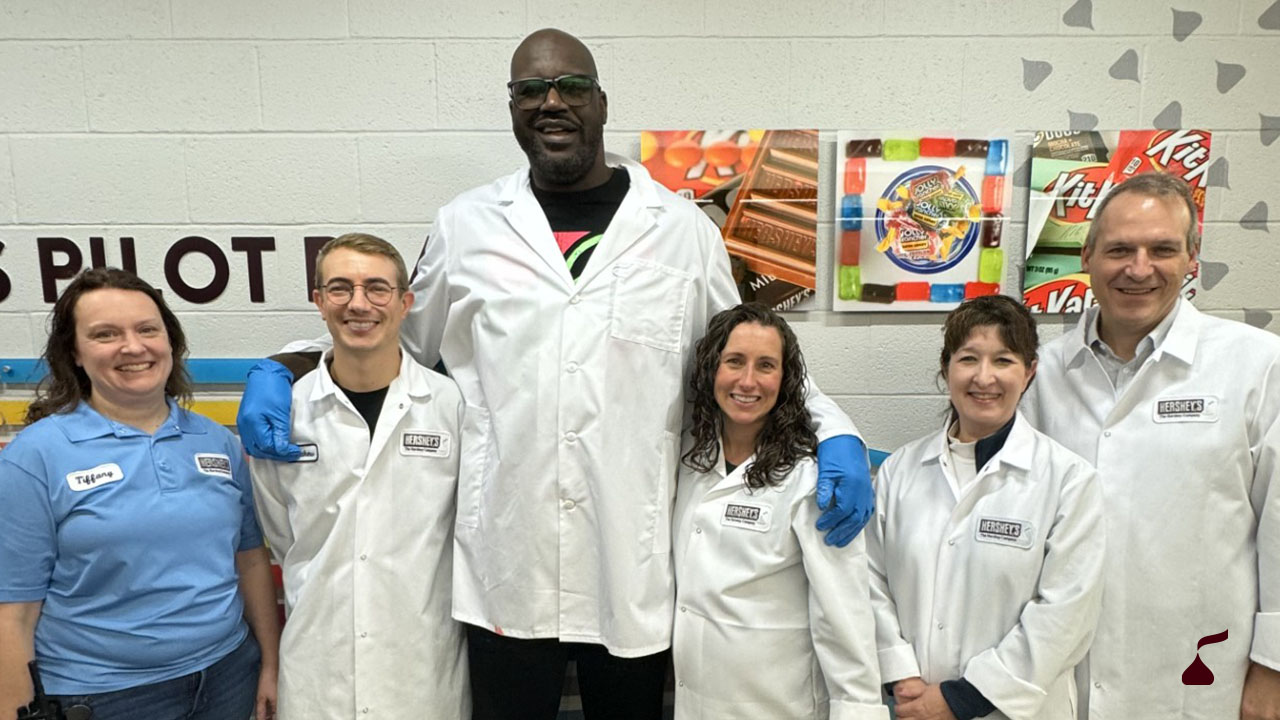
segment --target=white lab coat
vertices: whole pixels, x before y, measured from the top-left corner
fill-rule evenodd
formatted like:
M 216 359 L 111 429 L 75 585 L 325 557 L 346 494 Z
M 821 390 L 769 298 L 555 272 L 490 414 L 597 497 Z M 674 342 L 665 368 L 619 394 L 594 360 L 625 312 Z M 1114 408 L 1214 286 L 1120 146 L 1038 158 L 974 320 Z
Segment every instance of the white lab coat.
M 964 677 L 998 708 L 987 720 L 1073 720 L 1077 708 L 1073 667 L 1086 654 L 1099 612 L 1105 546 L 1099 482 L 1089 463 L 1034 429 L 1019 414 L 1003 446 L 962 491 L 948 460 L 945 429 L 911 442 L 887 458 L 877 474 L 877 507 L 868 542 L 880 669 L 885 684 L 916 676 L 931 684 Z
M 676 677 L 675 716 L 678 720 L 737 720 L 741 718 L 878 720 L 889 716 L 881 698 L 875 651 L 875 628 L 868 595 L 868 571 L 863 535 L 846 548 L 828 547 L 813 526 L 819 514 L 814 498 L 817 466 L 811 457 L 799 462 L 779 485 L 748 491 L 742 479 L 754 456 L 726 476 L 722 455 L 712 472 L 698 473 L 682 465 L 676 497 L 674 537 L 677 585 L 673 656 Z
M 400 372 L 388 389 L 372 441 L 366 423 L 332 379 L 325 361 L 293 385 L 292 440 L 315 449 L 317 461 L 288 463 L 251 459 L 258 513 L 275 561 L 282 566 L 288 619 L 280 642 L 279 720 L 430 717 L 459 718 L 471 716 L 463 627 L 451 619 L 452 541 L 462 401 L 454 382 L 417 364 L 403 352 Z
M 656 184 L 639 164 L 609 155 L 630 174 L 630 188 L 581 277 L 575 284 L 531 188 L 528 169 L 462 194 L 439 211 L 413 283 L 416 301 L 402 333 L 419 360 L 430 367 L 441 356 L 466 400 L 456 534 L 454 618 L 516 638 L 546 638 L 602 644 L 615 656 L 638 657 L 666 649 L 670 642 L 674 585 L 670 554 L 670 520 L 679 451 L 686 373 L 710 315 L 740 302 L 719 230 L 696 206 Z M 809 402 L 823 438 L 854 432 L 850 422 L 829 399 L 820 396 Z
M 1084 332 L 1097 310 L 1086 314 L 1076 328 L 1041 349 L 1039 372 L 1025 399 L 1029 419 L 1045 432 L 1095 464 L 1101 473 L 1109 547 L 1103 608 L 1089 660 L 1089 716 L 1102 720 L 1141 718 L 1236 719 L 1249 658 L 1280 670 L 1280 502 L 1274 498 L 1280 451 L 1280 338 L 1243 324 L 1207 316 L 1182 300 L 1165 342 L 1156 348 L 1119 397 L 1095 355 L 1084 344 Z M 1225 630 L 1230 634 L 1225 642 L 1205 646 L 1198 654 L 1216 677 L 1212 685 L 1184 686 L 1181 673 L 1195 659 L 1197 639 Z M 1174 402 L 1169 400 L 1204 401 L 1203 407 Z

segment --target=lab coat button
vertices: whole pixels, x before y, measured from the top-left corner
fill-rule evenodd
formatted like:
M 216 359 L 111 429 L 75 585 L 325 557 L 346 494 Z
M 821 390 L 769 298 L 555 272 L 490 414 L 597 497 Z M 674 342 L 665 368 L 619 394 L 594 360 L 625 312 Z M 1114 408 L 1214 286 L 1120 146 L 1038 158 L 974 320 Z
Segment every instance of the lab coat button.
M 944 625 L 943 623 L 939 623 L 937 627 L 940 630 L 944 629 Z
M 703 532 L 701 528 L 699 527 L 697 528 L 695 528 L 695 533 L 700 534 Z
M 360 556 L 360 560 L 364 561 L 367 560 L 367 554 L 361 554 Z
M 1094 685 L 1095 688 L 1100 690 L 1102 687 L 1101 683 L 1099 682 L 1095 682 Z
M 1112 433 L 1110 432 L 1112 431 L 1105 431 L 1104 434 L 1105 437 L 1110 437 Z
M 575 305 L 581 302 L 581 295 L 574 295 L 569 300 L 570 304 Z
M 361 638 L 367 638 L 368 633 L 366 632 L 361 632 L 360 635 Z
M 575 509 L 576 505 L 575 501 L 571 499 L 565 499 L 562 504 L 563 508 L 568 511 L 571 511 Z
M 564 438 L 566 442 L 571 443 L 575 443 L 578 437 L 576 433 L 572 431 L 569 431 L 564 434 Z
M 369 709 L 368 707 L 364 707 L 361 712 L 364 714 L 368 714 L 369 713 Z
M 948 541 L 948 545 L 950 546 L 954 546 L 956 542 L 955 539 L 951 539 Z
M 687 607 L 683 606 L 680 607 L 680 612 L 685 613 L 683 612 L 687 612 Z
M 579 369 L 579 365 L 575 362 L 571 362 L 567 363 L 566 367 L 566 371 L 570 373 L 575 373 Z

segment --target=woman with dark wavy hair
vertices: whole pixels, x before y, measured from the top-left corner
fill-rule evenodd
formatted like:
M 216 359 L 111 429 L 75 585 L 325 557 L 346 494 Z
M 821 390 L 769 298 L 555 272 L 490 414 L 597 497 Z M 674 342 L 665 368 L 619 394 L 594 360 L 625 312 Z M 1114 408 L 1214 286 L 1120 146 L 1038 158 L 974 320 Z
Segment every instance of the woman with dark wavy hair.
M 847 548 L 828 547 L 813 529 L 818 509 L 814 499 L 817 470 L 814 455 L 817 442 L 805 404 L 807 371 L 795 336 L 784 319 L 763 305 L 749 302 L 715 315 L 697 346 L 689 394 L 693 412 L 677 491 L 674 524 L 677 606 L 672 647 L 677 681 L 676 718 L 760 717 L 780 720 L 837 717 L 887 718 L 880 696 L 864 542 L 861 535 Z
M 128 271 L 102 267 L 78 274 L 55 303 L 44 358 L 49 371 L 28 411 L 28 425 L 0 454 L 0 637 L 0 720 L 10 720 L 32 695 L 26 664 L 37 659 L 43 688 L 66 707 L 86 706 L 95 720 L 128 720 L 136 717 L 242 720 L 252 713 L 265 720 L 274 709 L 278 619 L 268 558 L 255 517 L 250 477 L 238 440 L 225 428 L 180 406 L 191 399 L 191 383 L 184 366 L 187 345 L 181 326 L 157 290 Z

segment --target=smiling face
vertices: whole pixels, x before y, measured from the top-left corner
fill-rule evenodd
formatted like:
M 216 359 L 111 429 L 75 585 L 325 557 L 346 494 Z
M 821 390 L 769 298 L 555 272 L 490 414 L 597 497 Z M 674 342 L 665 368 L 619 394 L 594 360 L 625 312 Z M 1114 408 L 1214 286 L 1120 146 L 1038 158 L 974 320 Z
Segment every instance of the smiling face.
M 1110 346 L 1135 344 L 1153 330 L 1175 306 L 1184 276 L 1191 270 L 1196 259 L 1186 240 L 1189 223 L 1194 222 L 1184 205 L 1175 198 L 1154 197 L 1134 192 L 1128 192 L 1111 199 L 1095 222 L 1099 225 L 1095 244 L 1082 252 L 1082 269 L 1089 273 L 1092 289 L 1101 313 L 1101 336 Z
M 524 111 L 509 103 L 513 132 L 530 163 L 534 182 L 539 188 L 562 191 L 587 189 L 604 183 L 610 176 L 604 161 L 603 127 L 607 120 L 607 98 L 603 90 L 595 89 L 586 105 L 574 107 L 567 105 L 554 88 L 549 88 L 545 99 L 540 106 Z M 597 77 L 595 63 L 588 49 L 575 38 L 557 30 L 543 30 L 531 34 L 517 49 L 511 61 L 511 80 L 534 78 L 551 79 L 570 74 Z
M 400 326 L 412 303 L 413 294 L 398 288 L 397 267 L 391 259 L 383 255 L 362 253 L 349 248 L 340 247 L 326 254 L 322 261 L 320 273 L 325 285 L 339 281 L 354 286 L 349 302 L 344 305 L 333 302 L 322 289 L 313 290 L 313 299 L 320 311 L 333 338 L 335 349 L 353 353 L 370 352 L 398 347 Z M 365 287 L 378 282 L 395 288 L 388 303 L 380 306 L 370 302 Z
M 139 409 L 163 405 L 165 401 L 165 386 L 173 367 L 173 354 L 168 334 L 159 309 L 154 301 L 143 292 L 111 288 L 102 288 L 84 293 L 75 304 L 75 361 L 89 378 L 91 388 L 90 401 L 122 408 Z
M 742 322 L 732 329 L 721 353 L 714 381 L 714 396 L 723 414 L 726 433 L 735 430 L 750 430 L 755 435 L 763 428 L 769 413 L 776 405 L 783 378 L 783 340 L 777 329 L 752 322 Z
M 958 417 L 958 436 L 961 441 L 968 442 L 989 436 L 998 430 L 1013 417 L 1020 399 L 1035 373 L 1035 361 L 1028 367 L 1023 358 L 1005 345 L 996 326 L 982 325 L 975 328 L 959 348 L 953 352 L 944 372 L 952 405 Z

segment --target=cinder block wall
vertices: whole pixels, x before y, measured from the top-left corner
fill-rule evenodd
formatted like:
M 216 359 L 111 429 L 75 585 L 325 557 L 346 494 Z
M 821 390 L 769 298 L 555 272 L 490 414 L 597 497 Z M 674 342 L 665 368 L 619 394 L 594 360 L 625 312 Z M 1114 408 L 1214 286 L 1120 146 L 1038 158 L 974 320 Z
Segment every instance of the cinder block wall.
M 196 356 L 250 358 L 276 349 L 286 339 L 317 334 L 321 326 L 306 302 L 302 241 L 357 228 L 383 235 L 414 257 L 437 207 L 455 193 L 518 167 L 523 160 L 509 130 L 504 90 L 510 53 L 523 34 L 543 26 L 558 26 L 583 37 L 595 51 L 612 110 L 606 136 L 611 151 L 635 156 L 641 128 L 815 127 L 825 130 L 1004 131 L 1015 138 L 1014 225 L 1008 247 L 1018 257 L 1024 235 L 1026 173 L 1023 167 L 1032 130 L 1066 128 L 1201 127 L 1214 131 L 1200 308 L 1280 332 L 1280 223 L 1268 218 L 1268 205 L 1280 213 L 1280 0 L 4 0 L 0 2 L 0 357 L 33 357 L 40 351 L 48 306 L 37 238 L 67 238 L 88 264 L 96 236 L 108 262 L 121 262 L 121 237 L 133 237 L 139 271 L 158 285 L 166 282 L 166 256 L 192 235 L 210 240 L 228 262 L 226 289 L 213 301 L 199 305 L 168 291 L 188 327 Z M 820 272 L 816 310 L 793 314 L 814 373 L 876 446 L 891 449 L 937 424 L 942 402 L 934 380 L 940 316 L 829 313 L 831 223 L 820 226 Z M 169 258 L 170 271 L 197 288 L 218 279 L 216 262 L 198 253 Z M 835 172 L 834 132 L 822 134 L 828 175 Z M 237 247 L 232 238 L 270 237 L 272 249 Z M 261 265 L 263 302 L 253 302 L 254 257 Z M 71 265 L 67 252 L 46 252 L 45 265 Z M 1058 335 L 1065 321 L 1046 317 L 1042 335 Z M 824 188 L 820 218 L 829 218 L 831 198 Z

